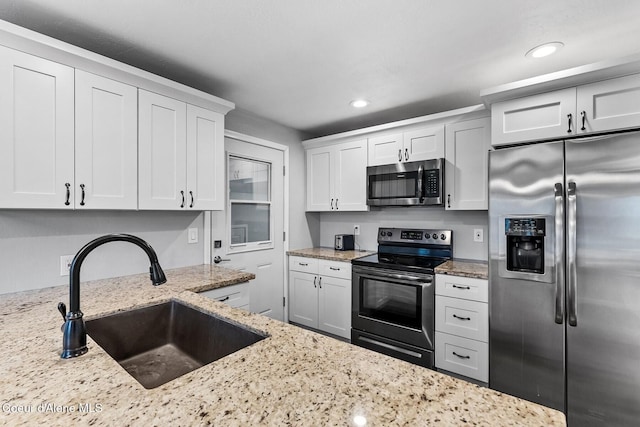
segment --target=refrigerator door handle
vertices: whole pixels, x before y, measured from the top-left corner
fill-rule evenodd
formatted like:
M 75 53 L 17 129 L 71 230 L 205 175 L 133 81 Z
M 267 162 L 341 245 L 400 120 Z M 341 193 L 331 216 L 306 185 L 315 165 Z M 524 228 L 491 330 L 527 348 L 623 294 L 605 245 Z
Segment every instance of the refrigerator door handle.
M 576 190 L 576 186 L 575 182 L 569 182 L 567 190 L 568 212 L 568 245 L 567 249 L 568 255 L 568 264 L 567 266 L 569 270 L 568 275 L 568 322 L 570 326 L 577 327 L 577 277 L 576 254 L 576 205 L 577 201 Z
M 556 286 L 555 291 L 555 323 L 562 324 L 564 320 L 564 268 L 564 229 L 563 225 L 564 215 L 564 200 L 563 187 L 561 183 L 556 183 L 554 189 L 555 193 L 554 197 L 555 201 L 555 267 L 556 275 L 555 282 Z

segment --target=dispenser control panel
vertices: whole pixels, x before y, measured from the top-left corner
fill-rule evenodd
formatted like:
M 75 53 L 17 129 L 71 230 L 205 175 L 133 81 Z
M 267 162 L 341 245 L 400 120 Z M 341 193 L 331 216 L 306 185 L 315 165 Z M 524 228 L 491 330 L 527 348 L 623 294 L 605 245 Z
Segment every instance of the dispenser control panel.
M 505 234 L 513 236 L 545 236 L 545 218 L 505 218 Z

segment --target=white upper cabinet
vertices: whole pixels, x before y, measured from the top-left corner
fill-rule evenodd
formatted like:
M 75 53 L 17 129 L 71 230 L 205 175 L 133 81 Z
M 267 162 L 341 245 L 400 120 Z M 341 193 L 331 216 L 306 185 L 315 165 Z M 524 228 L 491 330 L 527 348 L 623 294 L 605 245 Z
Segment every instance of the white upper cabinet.
M 404 161 L 416 161 L 432 159 L 443 158 L 445 153 L 445 137 L 444 126 L 441 125 L 433 127 L 423 128 L 403 133 L 403 157 Z
M 492 105 L 492 145 L 497 146 L 539 140 L 557 139 L 596 132 L 619 130 L 640 126 L 640 75 L 636 74 L 539 94 L 521 98 L 497 102 Z
M 576 88 L 570 88 L 557 91 L 535 95 L 529 97 L 499 102 L 492 105 L 492 142 L 494 146 L 510 144 L 523 141 L 549 139 L 576 135 L 575 118 L 575 110 Z
M 164 96 L 139 89 L 139 209 L 176 210 L 184 209 L 187 205 L 186 182 L 186 157 L 187 153 L 186 142 L 186 103 Z
M 69 67 L 0 46 L 0 208 L 41 208 L 54 209 L 73 208 L 74 164 L 74 69 Z
M 488 152 L 491 148 L 490 129 L 490 118 L 484 118 L 472 120 L 464 121 L 446 125 L 446 148 L 445 183 L 446 191 L 445 210 L 488 210 Z
M 444 157 L 445 148 L 444 145 L 444 126 L 427 127 L 404 132 L 370 137 L 368 141 L 368 166 L 372 166 L 415 161 L 440 158 Z
M 224 194 L 224 118 L 222 114 L 191 105 L 187 105 L 187 187 L 189 208 L 200 210 L 223 210 L 225 205 Z
M 210 111 L 167 97 L 150 92 L 139 90 L 139 208 L 154 210 L 222 210 L 224 206 L 224 169 L 223 118 L 221 114 Z
M 619 78 L 611 79 L 577 87 L 577 127 L 579 133 L 585 133 L 630 128 L 640 126 L 640 74 L 636 74 Z
M 309 149 L 306 151 L 307 165 L 307 211 L 365 211 L 369 209 L 366 203 L 366 177 L 367 155 L 367 139 Z
M 136 209 L 138 205 L 137 111 L 137 88 L 76 69 L 75 78 L 75 115 L 76 119 L 75 156 L 75 209 Z

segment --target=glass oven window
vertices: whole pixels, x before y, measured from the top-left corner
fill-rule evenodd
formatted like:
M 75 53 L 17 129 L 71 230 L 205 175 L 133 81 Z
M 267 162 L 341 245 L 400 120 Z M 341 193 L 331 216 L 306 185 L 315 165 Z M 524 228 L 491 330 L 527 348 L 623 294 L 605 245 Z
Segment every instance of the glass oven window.
M 396 198 L 411 198 L 416 197 L 417 191 L 418 172 L 412 172 L 394 173 L 388 174 L 374 175 L 370 177 L 369 188 L 369 197 L 373 199 Z
M 359 309 L 360 315 L 383 321 L 416 329 L 421 329 L 421 310 L 420 306 L 422 299 L 422 288 L 416 286 L 383 281 L 367 278 L 362 278 L 360 285 L 360 305 Z

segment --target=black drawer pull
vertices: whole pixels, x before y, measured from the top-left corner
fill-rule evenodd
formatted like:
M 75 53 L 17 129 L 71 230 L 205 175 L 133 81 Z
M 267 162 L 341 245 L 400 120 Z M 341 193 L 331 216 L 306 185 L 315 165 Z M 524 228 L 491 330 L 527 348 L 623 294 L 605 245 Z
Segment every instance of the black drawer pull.
M 457 354 L 455 351 L 451 353 L 459 358 L 464 359 L 470 359 L 470 356 L 466 355 L 461 355 Z
M 308 266 L 308 263 L 303 263 L 299 262 L 299 265 L 302 266 Z
M 462 317 L 458 316 L 455 314 L 453 314 L 453 317 L 457 319 L 466 321 L 470 321 L 472 319 L 469 317 Z
M 342 269 L 334 267 L 329 267 L 330 270 L 336 271 L 340 271 Z
M 470 287 L 468 286 L 463 286 L 455 285 L 455 284 L 451 286 L 457 289 L 470 290 Z
M 226 296 L 226 297 L 220 299 L 217 301 L 224 302 L 230 299 L 230 296 Z

